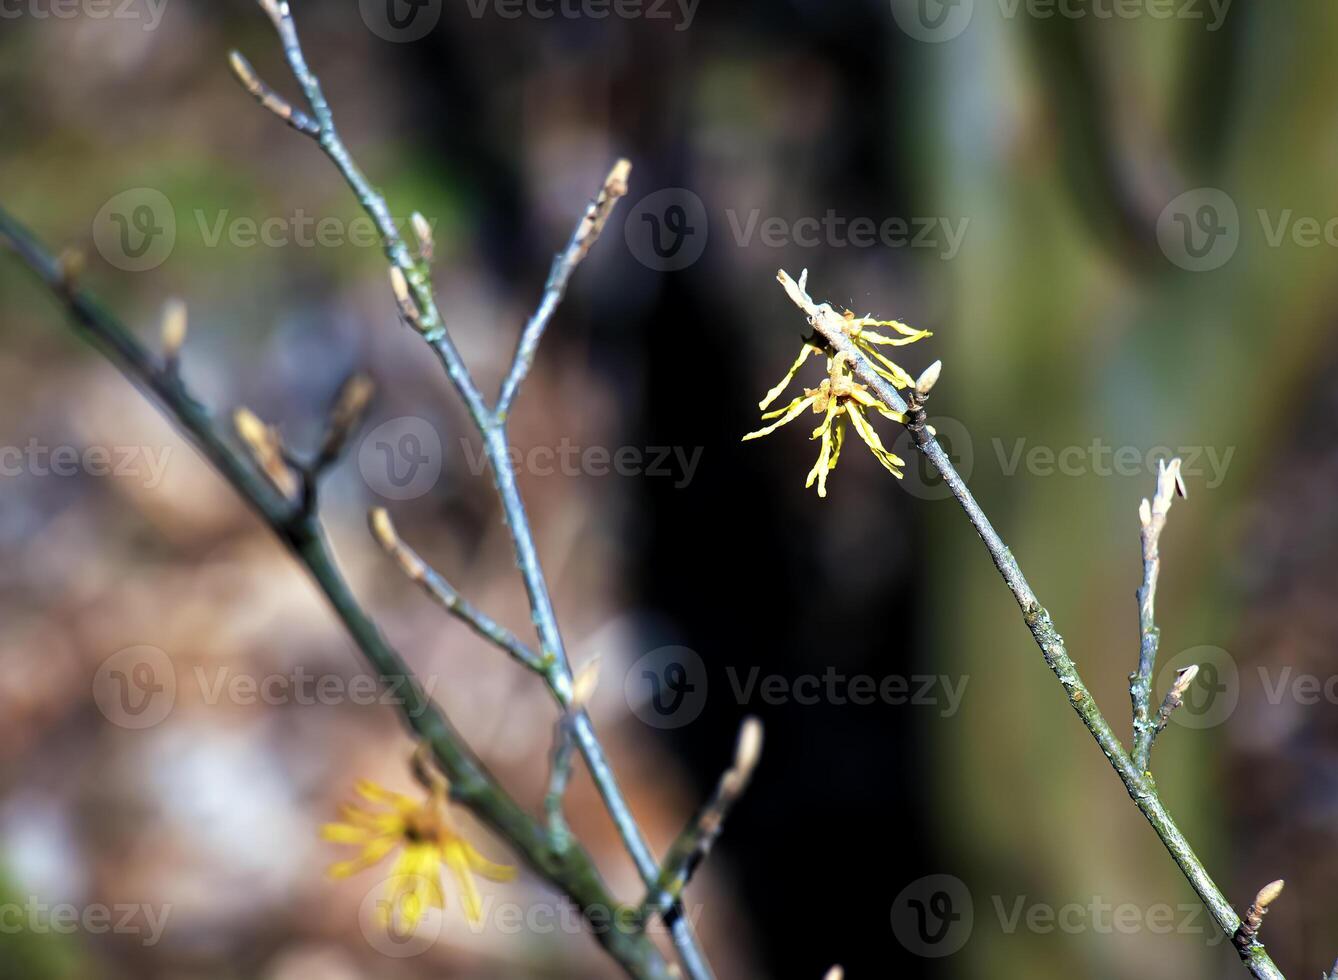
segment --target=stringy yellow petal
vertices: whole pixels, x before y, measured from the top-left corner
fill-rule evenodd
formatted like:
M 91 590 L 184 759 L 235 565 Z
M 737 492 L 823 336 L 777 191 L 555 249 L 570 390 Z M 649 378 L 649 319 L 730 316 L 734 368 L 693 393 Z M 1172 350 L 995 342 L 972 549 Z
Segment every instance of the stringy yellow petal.
M 512 866 L 498 864 L 490 861 L 484 857 L 471 845 L 467 842 L 463 842 L 465 856 L 469 866 L 474 872 L 494 882 L 508 882 L 514 880 L 517 875 L 517 869 Z
M 815 352 L 814 348 L 805 343 L 799 355 L 779 384 L 772 388 L 759 404 L 759 409 L 765 410 L 789 385 L 810 354 Z
M 787 411 L 776 421 L 770 425 L 760 430 L 746 434 L 741 441 L 747 441 L 767 435 L 796 418 L 809 405 L 814 401 L 814 396 L 807 396 L 793 402 Z

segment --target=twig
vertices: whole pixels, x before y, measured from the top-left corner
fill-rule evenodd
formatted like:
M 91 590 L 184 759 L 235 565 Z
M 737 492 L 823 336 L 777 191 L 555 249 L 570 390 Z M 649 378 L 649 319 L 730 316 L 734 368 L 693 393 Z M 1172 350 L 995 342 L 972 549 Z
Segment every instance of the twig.
M 375 538 L 385 551 L 394 558 L 409 579 L 420 585 L 428 595 L 484 638 L 495 644 L 523 666 L 542 675 L 546 671 L 542 659 L 512 633 L 470 603 L 446 580 L 423 561 L 419 555 L 399 538 L 389 514 L 382 508 L 375 508 L 369 514 L 369 524 Z
M 658 914 L 667 918 L 678 911 L 683 891 L 699 865 L 707 856 L 723 828 L 725 819 L 746 788 L 760 759 L 763 737 L 762 724 L 756 717 L 749 717 L 743 722 L 737 742 L 733 764 L 720 779 L 713 795 L 697 816 L 681 833 L 671 846 L 663 862 L 659 879 L 642 904 L 643 918 Z
M 389 211 L 388 205 L 359 169 L 338 134 L 319 81 L 307 64 L 286 0 L 258 0 L 276 29 L 291 69 L 308 102 L 318 130 L 311 134 L 342 174 L 378 228 L 391 269 L 391 285 L 402 315 L 430 344 L 461 397 L 480 434 L 523 579 L 546 666 L 545 681 L 560 705 L 570 705 L 572 677 L 562 638 L 510 456 L 505 423 L 511 401 L 529 369 L 540 337 L 564 292 L 571 274 L 596 240 L 617 200 L 626 192 L 627 161 L 616 163 L 600 194 L 584 214 L 568 246 L 554 263 L 538 309 L 525 328 L 495 408 L 490 410 L 445 327 L 433 295 L 430 269 L 411 255 Z M 660 871 L 648 844 L 628 806 L 586 711 L 574 713 L 573 734 L 603 801 L 646 887 L 652 887 Z M 680 960 L 691 980 L 711 980 L 712 974 L 686 917 L 671 924 L 671 935 Z
M 1130 689 L 1133 708 L 1133 762 L 1143 773 L 1148 771 L 1152 746 L 1157 733 L 1165 726 L 1152 717 L 1150 707 L 1152 683 L 1160 633 L 1155 621 L 1155 601 L 1160 569 L 1159 541 L 1172 503 L 1177 493 L 1185 497 L 1180 459 L 1173 459 L 1169 464 L 1159 459 L 1157 489 L 1151 502 L 1144 498 L 1140 506 L 1141 545 L 1143 562 L 1143 581 L 1138 593 L 1140 633 L 1140 652 L 1137 670 L 1130 675 Z
M 1191 665 L 1178 671 L 1176 679 L 1167 693 L 1157 714 L 1152 732 L 1153 741 L 1167 727 L 1174 711 L 1181 706 L 1185 695 L 1195 679 L 1200 669 L 1198 665 Z M 1148 772 L 1145 766 L 1144 771 Z
M 1248 956 L 1253 949 L 1263 949 L 1258 940 L 1258 934 L 1262 926 L 1263 920 L 1271 905 L 1283 892 L 1285 884 L 1284 880 L 1276 880 L 1260 889 L 1233 937 L 1233 943 L 1242 957 Z
M 230 445 L 203 406 L 185 389 L 178 375 L 166 373 L 123 325 L 84 293 L 65 288 L 59 262 L 20 224 L 0 208 L 0 235 L 65 307 L 76 333 L 110 359 L 130 381 L 142 389 L 215 467 L 306 569 L 378 676 L 397 694 L 397 704 L 407 725 L 431 745 L 442 771 L 449 777 L 454 797 L 509 843 L 535 872 L 569 896 L 584 913 L 616 907 L 588 853 L 575 844 L 561 853 L 553 848 L 547 833 L 494 780 L 355 599 L 333 559 L 323 528 L 312 515 L 303 514 L 299 504 L 281 495 L 246 455 Z M 665 980 L 672 974 L 662 956 L 646 935 L 602 927 L 594 930 L 598 941 L 631 977 Z
M 588 207 L 565 250 L 554 259 L 540 304 L 523 329 L 511 367 L 501 387 L 495 413 L 498 422 L 505 422 L 515 397 L 532 366 L 542 336 L 564 294 L 571 275 L 596 242 L 616 204 L 627 192 L 631 165 L 629 161 L 620 158 L 609 173 L 599 193 Z
M 922 400 L 913 398 L 911 404 L 877 374 L 843 329 L 844 318 L 827 303 L 816 304 L 804 289 L 804 278 L 798 284 L 782 270 L 778 274 L 779 282 L 834 352 L 846 352 L 857 376 L 892 410 L 908 414 L 907 427 L 917 448 L 939 473 L 984 543 L 998 571 L 1012 593 L 1048 666 L 1063 685 L 1069 702 L 1138 806 L 1224 934 L 1232 937 L 1241 924 L 1240 917 L 1209 874 L 1162 803 L 1153 784 L 1135 764 L 1094 702 L 1047 611 L 1041 606 L 1010 550 L 1006 547 L 949 458 L 927 426 Z M 1283 980 L 1283 976 L 1260 945 L 1241 955 L 1246 967 L 1259 980 Z

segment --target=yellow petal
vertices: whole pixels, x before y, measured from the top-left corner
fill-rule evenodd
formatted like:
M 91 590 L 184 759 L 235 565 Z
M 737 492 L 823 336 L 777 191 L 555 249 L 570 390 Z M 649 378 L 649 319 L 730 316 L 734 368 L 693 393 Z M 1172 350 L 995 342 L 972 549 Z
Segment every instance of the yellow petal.
M 482 901 L 477 886 L 470 871 L 468 859 L 459 844 L 447 846 L 444 855 L 446 864 L 453 872 L 461 893 L 462 906 L 467 918 L 471 923 L 479 923 L 482 917 Z
M 747 441 L 767 435 L 796 418 L 805 408 L 815 400 L 812 395 L 795 401 L 780 419 L 765 428 L 748 434 L 743 437 L 742 441 Z
M 780 383 L 771 389 L 759 404 L 759 409 L 766 409 L 769 404 L 776 399 L 785 388 L 789 385 L 800 368 L 811 353 L 816 350 L 805 342 L 800 354 Z
M 328 871 L 329 876 L 336 879 L 346 878 L 377 863 L 385 857 L 399 842 L 398 838 L 388 837 L 369 842 L 360 854 L 355 858 L 337 863 L 331 866 Z
M 516 867 L 494 863 L 486 859 L 468 842 L 464 842 L 463 846 L 466 859 L 470 868 L 476 873 L 492 881 L 499 882 L 508 882 L 514 880 L 517 875 Z
M 840 456 L 844 441 L 846 426 L 844 415 L 837 418 L 834 427 L 834 442 L 833 449 L 828 469 L 835 470 Z
M 358 826 L 342 823 L 329 823 L 322 826 L 320 833 L 321 838 L 327 841 L 344 844 L 362 844 L 377 835 L 375 830 L 362 826 Z
M 402 794 L 390 791 L 367 779 L 359 779 L 355 785 L 355 789 L 358 794 L 370 802 L 394 807 L 401 810 L 410 810 L 415 809 L 419 806 L 418 802 L 411 798 Z

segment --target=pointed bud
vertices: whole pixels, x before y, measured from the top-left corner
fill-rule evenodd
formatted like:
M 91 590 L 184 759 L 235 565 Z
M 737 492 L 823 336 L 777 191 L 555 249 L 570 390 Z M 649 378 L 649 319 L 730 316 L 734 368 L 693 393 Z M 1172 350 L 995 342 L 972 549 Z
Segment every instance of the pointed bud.
M 1188 690 L 1193 683 L 1200 669 L 1199 665 L 1192 665 L 1178 671 L 1176 679 L 1171 687 L 1170 694 L 1175 697 L 1177 701 L 1181 701 Z
M 284 459 L 282 441 L 276 431 L 247 408 L 241 407 L 234 412 L 234 425 L 238 434 L 265 475 L 279 492 L 288 498 L 294 496 L 298 489 L 296 479 Z
M 393 291 L 402 316 L 407 321 L 416 329 L 421 329 L 421 315 L 411 293 L 408 281 L 403 271 L 397 266 L 390 266 L 390 279 Z
M 570 706 L 572 710 L 577 711 L 584 709 L 590 702 L 598 686 L 600 670 L 600 655 L 595 655 L 579 670 L 573 682 Z
M 412 224 L 418 243 L 419 256 L 424 263 L 431 263 L 435 256 L 435 244 L 433 230 L 427 219 L 419 212 L 414 212 L 411 217 Z
M 1140 525 L 1146 529 L 1151 523 L 1152 517 L 1151 505 L 1148 499 L 1144 498 L 1140 503 L 1139 512 Z
M 58 258 L 58 266 L 61 286 L 67 291 L 74 291 L 78 286 L 86 266 L 86 260 L 83 252 L 73 247 L 63 249 Z
M 1261 912 L 1266 910 L 1283 892 L 1285 885 L 1285 881 L 1280 879 L 1270 883 L 1262 888 L 1257 894 L 1254 903 Z
M 922 398 L 927 396 L 939 378 L 942 368 L 942 360 L 937 360 L 926 368 L 915 382 L 915 390 Z
M 743 723 L 736 747 L 734 768 L 746 782 L 759 762 L 763 743 L 763 726 L 759 719 L 750 715 Z
M 326 432 L 322 443 L 320 465 L 326 465 L 338 458 L 348 440 L 360 425 L 367 408 L 375 392 L 375 386 L 370 377 L 364 374 L 354 374 L 346 380 L 340 389 L 330 414 Z
M 393 551 L 399 547 L 400 541 L 392 519 L 385 508 L 379 507 L 369 510 L 369 526 L 374 536 L 383 549 Z
M 842 967 L 837 965 L 830 968 L 823 980 L 843 980 L 844 976 L 844 972 Z
M 181 299 L 170 299 L 164 309 L 160 331 L 162 349 L 164 358 L 170 363 L 177 359 L 184 344 L 188 327 L 188 310 L 186 305 Z

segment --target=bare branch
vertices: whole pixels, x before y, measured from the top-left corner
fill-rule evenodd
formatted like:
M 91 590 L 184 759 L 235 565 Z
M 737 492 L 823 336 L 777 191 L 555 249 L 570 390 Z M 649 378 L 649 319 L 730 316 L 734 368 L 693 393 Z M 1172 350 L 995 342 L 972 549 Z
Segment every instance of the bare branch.
M 1144 773 L 1149 770 L 1151 749 L 1157 733 L 1166 726 L 1152 717 L 1150 708 L 1153 678 L 1160 633 L 1155 621 L 1155 601 L 1160 569 L 1159 541 L 1172 503 L 1177 493 L 1183 497 L 1186 493 L 1181 473 L 1181 461 L 1177 458 L 1170 461 L 1159 460 L 1157 488 L 1152 501 L 1143 500 L 1139 509 L 1143 566 L 1143 581 L 1138 593 L 1140 632 L 1140 656 L 1137 670 L 1130 675 L 1130 689 L 1133 708 L 1133 762 Z
M 495 412 L 496 420 L 505 421 L 520 387 L 532 367 L 542 335 L 563 297 L 572 274 L 596 242 L 616 204 L 627 193 L 631 164 L 625 159 L 619 159 L 614 165 L 597 196 L 586 209 L 566 249 L 555 258 L 539 306 L 524 328 L 508 374 L 502 385 Z
M 320 127 L 313 119 L 293 106 L 261 80 L 247 59 L 235 50 L 230 56 L 230 64 L 234 74 L 242 85 L 257 101 L 260 105 L 297 130 L 313 137 L 319 136 Z
M 1154 785 L 1134 763 L 1093 699 L 1048 612 L 1041 606 L 1012 552 L 1007 548 L 949 458 L 926 425 L 923 410 L 909 404 L 878 372 L 842 329 L 844 319 L 828 303 L 816 304 L 806 292 L 806 273 L 797 283 L 782 270 L 777 278 L 833 352 L 846 352 L 857 376 L 887 407 L 908 414 L 907 427 L 917 448 L 938 472 L 981 538 L 1015 600 L 1045 660 L 1065 690 L 1069 704 L 1079 716 L 1131 796 L 1225 935 L 1234 936 L 1242 920 L 1201 862 L 1163 804 Z M 1261 945 L 1241 955 L 1247 968 L 1257 980 L 1283 980 L 1283 976 Z
M 741 726 L 732 766 L 723 774 L 712 796 L 694 820 L 688 825 L 671 846 L 663 864 L 656 886 L 647 896 L 643 904 L 643 913 L 647 916 L 655 913 L 669 918 L 676 910 L 684 889 L 700 864 L 706 858 L 722 830 L 725 819 L 745 790 L 760 759 L 763 739 L 763 726 L 756 717 L 747 717 Z
M 543 674 L 546 668 L 543 660 L 511 632 L 471 604 L 449 582 L 436 572 L 412 549 L 401 540 L 387 511 L 382 508 L 375 508 L 369 512 L 369 523 L 373 536 L 385 551 L 395 560 L 406 575 L 444 608 L 465 623 L 479 635 L 496 645 L 518 662 L 536 673 Z

